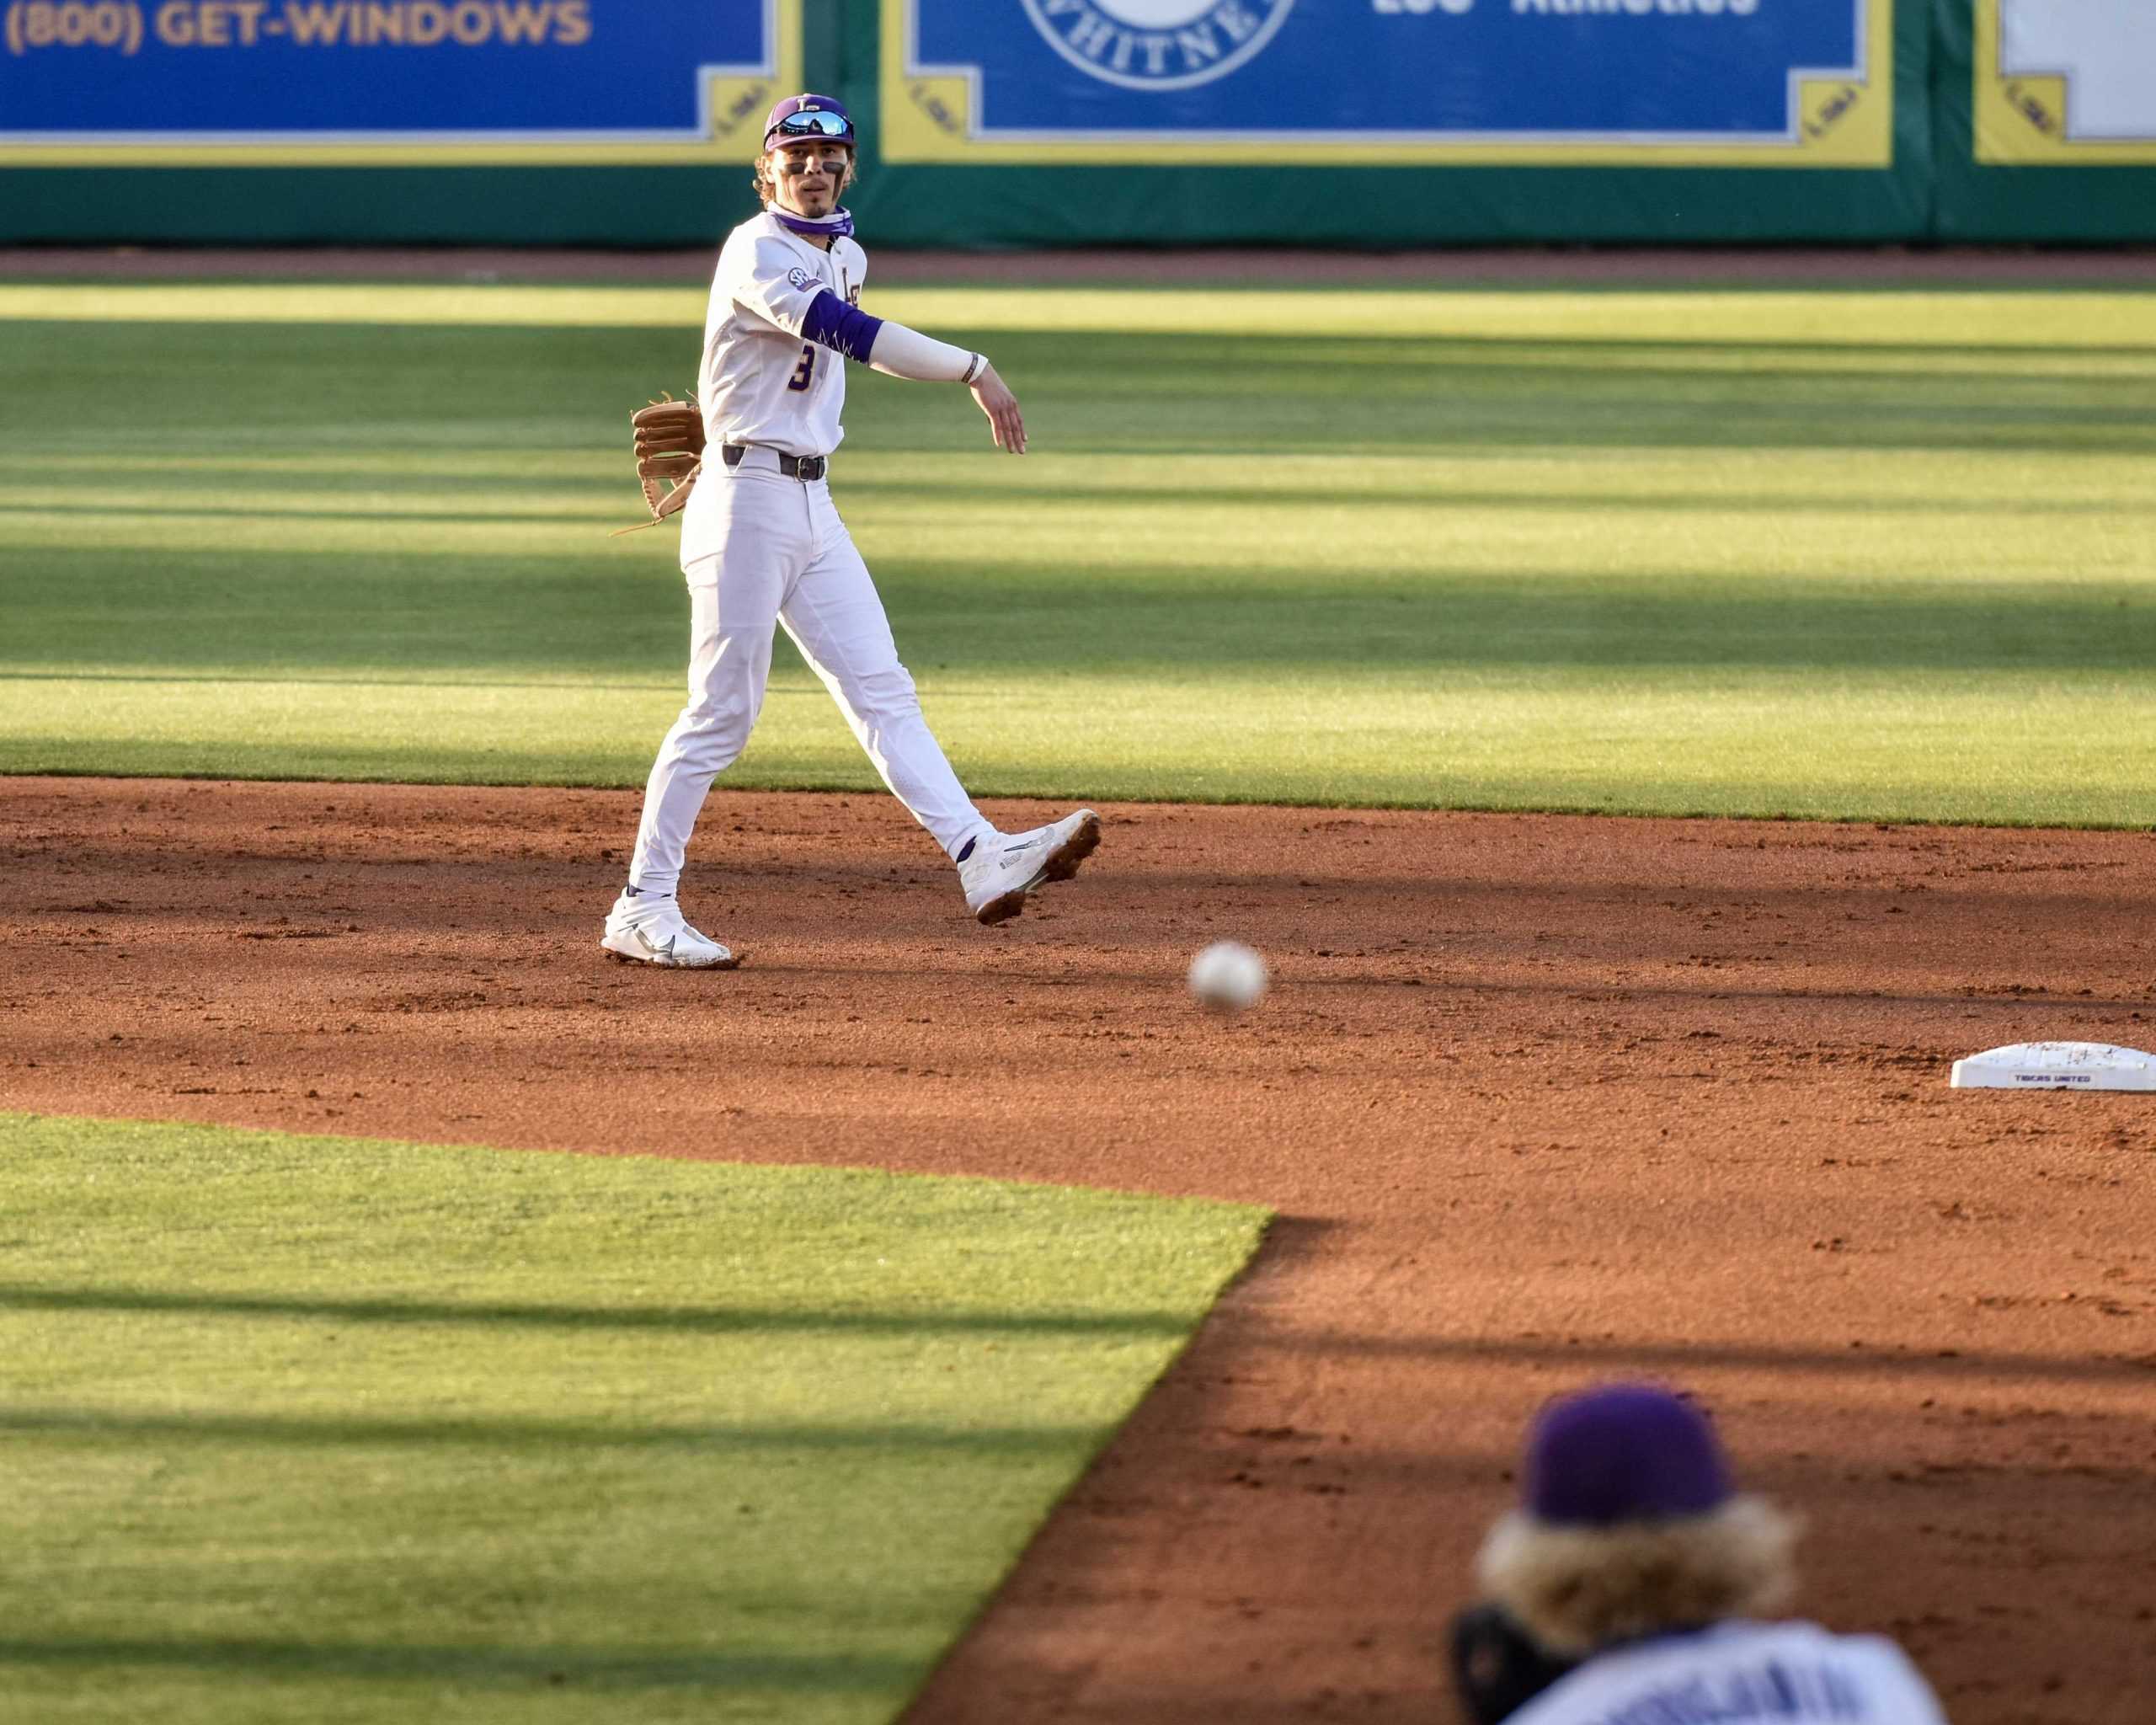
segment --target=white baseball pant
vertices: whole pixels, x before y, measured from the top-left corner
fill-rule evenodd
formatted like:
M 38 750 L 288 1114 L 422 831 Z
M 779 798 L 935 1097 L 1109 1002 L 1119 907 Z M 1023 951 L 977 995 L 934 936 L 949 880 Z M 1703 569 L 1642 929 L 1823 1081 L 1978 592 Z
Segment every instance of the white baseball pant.
M 911 677 L 899 660 L 881 599 L 823 480 L 804 482 L 782 475 L 773 451 L 751 449 L 737 468 L 722 466 L 715 449 L 683 513 L 681 563 L 691 602 L 688 701 L 665 737 L 648 778 L 628 882 L 642 894 L 675 895 L 695 822 L 713 779 L 742 754 L 765 697 L 776 625 L 781 624 L 830 692 L 886 784 L 951 857 L 991 826 L 966 793 L 926 724 Z

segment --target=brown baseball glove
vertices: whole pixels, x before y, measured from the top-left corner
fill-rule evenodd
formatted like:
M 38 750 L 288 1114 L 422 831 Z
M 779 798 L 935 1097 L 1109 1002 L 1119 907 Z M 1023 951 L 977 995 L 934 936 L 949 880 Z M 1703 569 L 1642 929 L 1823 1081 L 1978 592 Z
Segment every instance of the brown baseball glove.
M 669 394 L 632 413 L 633 446 L 637 473 L 651 519 L 617 531 L 626 532 L 664 521 L 686 506 L 700 473 L 707 439 L 701 409 L 693 396 L 677 402 Z

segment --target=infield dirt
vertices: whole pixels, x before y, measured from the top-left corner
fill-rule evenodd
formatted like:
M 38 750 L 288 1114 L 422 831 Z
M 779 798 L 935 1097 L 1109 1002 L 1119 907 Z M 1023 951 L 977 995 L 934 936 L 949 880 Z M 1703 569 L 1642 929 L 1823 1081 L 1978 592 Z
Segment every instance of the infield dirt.
M 1109 807 L 1104 846 L 1081 876 L 1002 929 L 977 928 L 933 847 L 884 798 L 715 794 L 693 852 L 685 907 L 749 958 L 739 973 L 657 973 L 605 963 L 595 943 L 637 818 L 632 793 L 16 778 L 0 782 L 0 1107 L 573 1151 L 872 1165 L 1230 1197 L 1282 1212 L 1257 1263 L 1042 1535 L 913 1709 L 916 1721 L 1444 1719 L 1440 1636 L 1484 1527 L 1508 1499 L 1520 1428 L 1543 1398 L 1596 1378 L 1645 1373 L 1696 1390 L 1721 1419 L 1747 1480 L 1808 1517 L 1806 1613 L 1898 1636 L 1937 1682 L 1958 1725 L 2139 1725 L 2156 1677 L 2156 1097 L 1952 1092 L 1951 1060 L 1997 1044 L 2052 1038 L 2156 1046 L 2156 845 L 2148 835 L 1151 806 Z M 1218 937 L 1250 941 L 1272 961 L 1273 994 L 1240 1019 L 1198 1012 L 1181 985 L 1190 953 Z M 996 804 L 1006 827 L 1053 811 Z

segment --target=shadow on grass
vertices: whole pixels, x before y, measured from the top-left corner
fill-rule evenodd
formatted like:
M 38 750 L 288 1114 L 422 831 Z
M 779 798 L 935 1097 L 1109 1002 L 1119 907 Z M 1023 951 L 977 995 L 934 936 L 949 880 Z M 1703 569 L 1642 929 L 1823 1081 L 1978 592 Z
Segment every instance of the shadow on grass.
M 1556 489 L 1476 489 L 1458 465 L 1433 454 L 1425 479 L 1373 486 L 1364 478 L 1341 486 L 1232 484 L 1132 488 L 1105 484 L 982 484 L 969 478 L 943 482 L 848 478 L 838 502 L 857 529 L 873 519 L 873 499 L 889 499 L 914 504 L 941 497 L 969 509 L 992 508 L 1007 502 L 1054 506 L 1105 505 L 1123 510 L 1171 505 L 1178 510 L 1225 506 L 1355 510 L 1375 507 L 1419 507 L 1439 513 L 1451 510 L 1512 510 L 1528 515 L 1553 512 L 1625 515 L 1758 514 L 1792 516 L 1891 515 L 2037 516 L 2117 515 L 2125 499 L 2118 495 L 2085 499 L 2042 497 L 1875 494 L 1852 493 L 1802 495 L 1787 491 L 1641 489 L 1630 493 Z M 537 525 L 538 517 L 517 516 L 520 525 Z
M 886 1655 L 846 1654 L 796 1656 L 777 1652 L 624 1651 L 579 1646 L 520 1648 L 429 1644 L 369 1646 L 270 1638 L 26 1637 L 0 1633 L 0 1665 L 77 1668 L 173 1667 L 252 1680 L 306 1678 L 444 1681 L 467 1685 L 612 1690 L 688 1687 L 897 1694 L 921 1675 L 926 1660 Z
M 847 1311 L 798 1308 L 698 1307 L 622 1309 L 507 1303 L 471 1304 L 393 1300 L 339 1300 L 109 1288 L 54 1288 L 21 1284 L 0 1284 L 0 1310 L 199 1316 L 392 1324 L 499 1325 L 579 1330 L 639 1330 L 693 1335 L 725 1335 L 775 1331 L 927 1336 L 937 1333 L 1174 1338 L 1187 1332 L 1195 1320 L 1189 1315 L 1168 1312 Z
M 937 334 L 994 350 L 1025 392 L 1039 448 L 1123 453 L 1171 444 L 1193 452 L 1253 454 L 1347 446 L 1395 450 L 1438 439 L 1502 446 L 2143 451 L 2156 447 L 2148 378 L 2093 377 L 2055 366 L 2058 353 L 2038 342 L 1886 344 L 1804 339 L 1688 340 L 1614 333 L 1534 337 L 1313 333 L 1261 334 L 999 329 L 989 339 L 955 326 Z M 695 329 L 28 320 L 8 324 L 12 339 L 40 358 L 8 379 L 19 424 L 37 427 L 41 450 L 233 447 L 219 426 L 239 432 L 242 447 L 354 447 L 458 450 L 622 449 L 623 378 L 684 379 L 696 362 Z M 925 412 L 921 391 L 867 387 L 848 410 L 867 446 L 979 448 L 979 420 L 967 412 Z M 2132 364 L 2152 350 L 2127 342 L 2070 351 L 2074 358 Z M 111 401 L 110 425 L 83 408 Z M 442 377 L 457 379 L 456 403 L 445 403 Z
M 1390 551 L 1388 567 L 1310 572 L 1118 562 L 1108 578 L 1080 550 L 1068 568 L 1021 564 L 956 568 L 948 560 L 886 557 L 876 569 L 905 656 L 919 670 L 957 664 L 974 678 L 1036 674 L 1135 676 L 1166 665 L 1179 677 L 1304 670 L 1348 686 L 1373 672 L 1738 674 L 1766 670 L 2123 672 L 2146 678 L 2156 663 L 2156 605 L 2142 579 L 1945 581 L 1671 569 L 1652 574 L 1421 569 Z M 127 553 L 41 547 L 10 556 L 24 582 L 9 609 L 14 668 L 0 656 L 0 679 L 48 680 L 79 663 L 87 676 L 208 673 L 224 681 L 366 674 L 387 684 L 432 673 L 554 676 L 574 690 L 632 678 L 679 686 L 686 598 L 671 569 L 598 579 L 577 558 L 502 559 L 278 552 Z
M 702 1452 L 923 1452 L 976 1456 L 1056 1455 L 1082 1459 L 1113 1430 L 1115 1421 L 968 1428 L 876 1420 L 857 1426 L 771 1422 L 732 1426 L 707 1423 L 611 1424 L 597 1419 L 304 1417 L 270 1413 L 155 1413 L 72 1407 L 0 1408 L 0 1434 L 65 1436 L 85 1443 L 110 1440 L 298 1449 L 451 1446 L 546 1450 L 682 1450 Z
M 1070 483 L 1014 484 L 969 473 L 938 478 L 846 476 L 835 483 L 837 503 L 857 527 L 872 518 L 875 501 L 889 499 L 915 505 L 942 498 L 969 510 L 1010 505 L 1130 510 L 1223 507 L 1359 510 L 1376 507 L 1637 515 L 1758 514 L 1790 515 L 2084 516 L 2118 515 L 2128 499 L 2118 494 L 2085 498 L 1797 493 L 1791 491 L 1642 489 L 1632 493 L 1556 489 L 1478 489 L 1454 482 L 1464 477 L 1458 463 L 1433 451 L 1421 479 L 1374 485 L 1360 475 L 1351 483 L 1145 485 Z M 156 520 L 264 522 L 368 524 L 387 531 L 406 524 L 491 525 L 528 529 L 604 527 L 620 525 L 626 511 L 610 486 L 555 484 L 532 488 L 554 507 L 520 511 L 506 506 L 501 486 L 489 481 L 490 508 L 389 511 L 322 508 L 263 512 L 230 504 L 131 504 L 124 489 L 109 495 L 99 520 Z M 57 504 L 0 504 L 0 518 L 52 516 Z M 571 513 L 558 507 L 563 494 L 573 489 L 589 494 L 590 507 Z M 233 483 L 260 483 L 259 474 Z

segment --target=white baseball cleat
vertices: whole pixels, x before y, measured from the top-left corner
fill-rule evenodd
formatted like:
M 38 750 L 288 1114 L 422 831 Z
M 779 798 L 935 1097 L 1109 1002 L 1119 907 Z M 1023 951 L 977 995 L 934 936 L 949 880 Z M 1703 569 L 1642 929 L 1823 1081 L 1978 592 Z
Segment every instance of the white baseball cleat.
M 1081 809 L 1058 821 L 1015 836 L 993 832 L 975 846 L 974 853 L 958 866 L 969 905 L 978 922 L 991 926 L 1020 915 L 1027 895 L 1045 883 L 1072 879 L 1081 863 L 1098 846 L 1101 833 L 1101 818 L 1092 810 Z
M 633 898 L 624 893 L 616 901 L 606 920 L 600 946 L 618 961 L 646 963 L 658 967 L 731 969 L 741 960 L 726 946 L 709 939 L 685 921 L 674 898 L 647 895 Z

